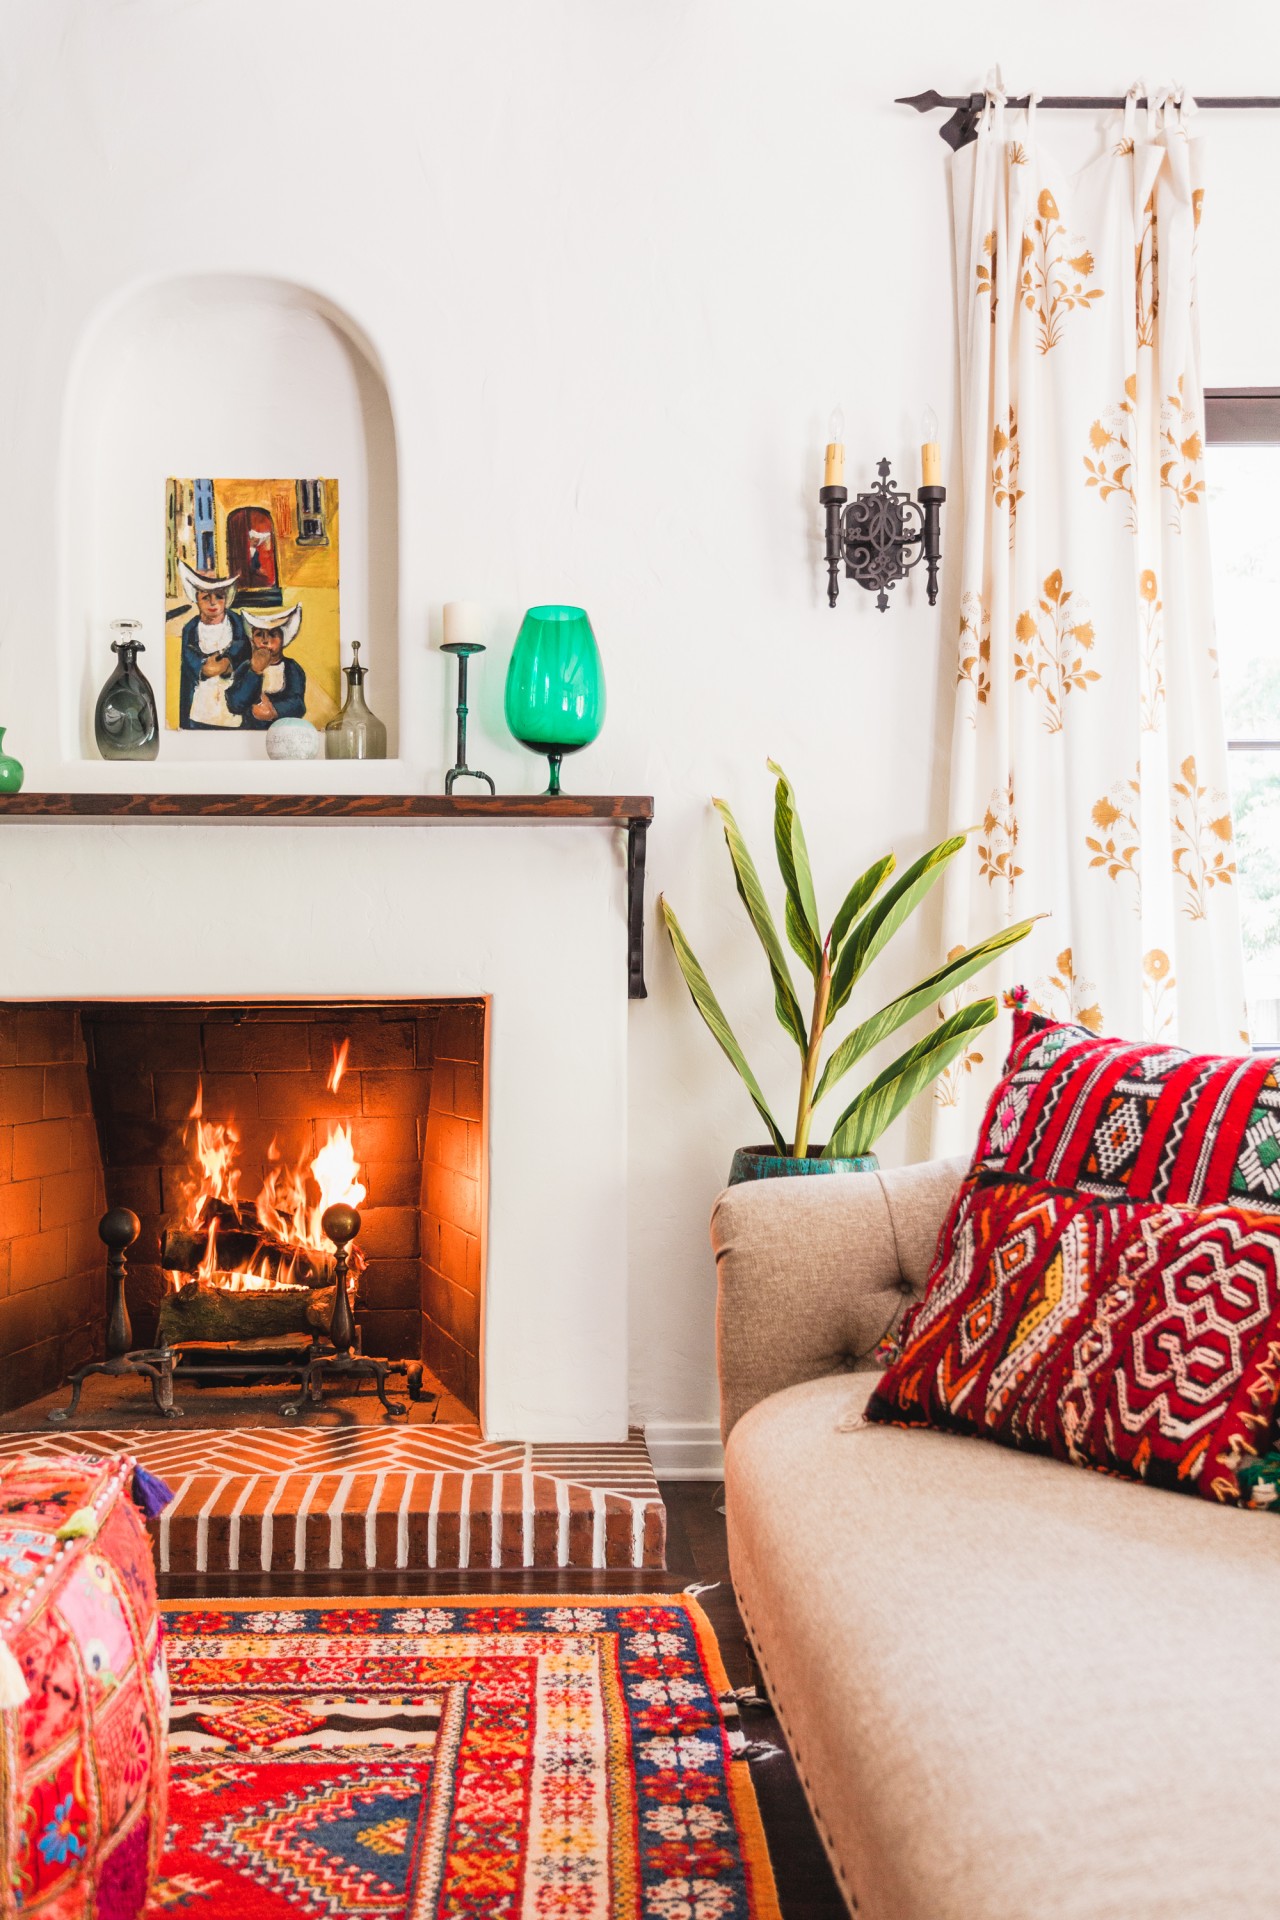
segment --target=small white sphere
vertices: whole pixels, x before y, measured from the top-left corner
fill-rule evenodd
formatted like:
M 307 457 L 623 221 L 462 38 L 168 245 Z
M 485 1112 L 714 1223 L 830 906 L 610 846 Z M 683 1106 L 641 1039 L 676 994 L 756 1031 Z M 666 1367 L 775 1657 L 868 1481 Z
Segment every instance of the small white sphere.
M 268 757 L 274 760 L 309 761 L 320 757 L 323 747 L 323 735 L 305 718 L 281 718 L 272 723 L 266 733 L 266 749 Z

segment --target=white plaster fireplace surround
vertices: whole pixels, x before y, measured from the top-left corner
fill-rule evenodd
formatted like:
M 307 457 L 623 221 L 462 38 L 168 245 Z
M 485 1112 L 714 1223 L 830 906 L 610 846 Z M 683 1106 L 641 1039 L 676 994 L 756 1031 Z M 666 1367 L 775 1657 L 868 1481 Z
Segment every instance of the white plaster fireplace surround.
M 488 1258 L 482 1326 L 481 1419 L 487 1437 L 533 1441 L 622 1441 L 628 1427 L 626 1178 L 627 1130 L 625 847 L 615 828 L 508 824 L 186 821 L 179 823 L 3 823 L 0 922 L 5 928 L 5 999 L 293 999 L 489 996 L 488 1074 L 489 1170 Z M 243 931 L 228 929 L 227 902 L 243 911 Z

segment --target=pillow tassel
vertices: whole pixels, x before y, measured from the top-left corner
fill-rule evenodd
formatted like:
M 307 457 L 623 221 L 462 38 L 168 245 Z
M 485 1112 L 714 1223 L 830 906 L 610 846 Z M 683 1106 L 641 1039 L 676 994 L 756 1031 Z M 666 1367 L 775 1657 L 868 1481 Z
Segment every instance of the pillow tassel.
M 172 1501 L 174 1497 L 172 1491 L 166 1483 L 150 1473 L 140 1465 L 135 1465 L 131 1490 L 134 1502 L 148 1518 L 157 1518 Z

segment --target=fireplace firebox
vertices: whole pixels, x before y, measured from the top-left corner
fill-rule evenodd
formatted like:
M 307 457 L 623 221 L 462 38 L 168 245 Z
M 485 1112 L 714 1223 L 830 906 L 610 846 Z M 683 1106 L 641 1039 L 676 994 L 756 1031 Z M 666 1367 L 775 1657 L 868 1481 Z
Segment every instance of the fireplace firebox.
M 355 1349 L 392 1358 L 412 1385 L 424 1365 L 469 1410 L 478 1406 L 486 1202 L 485 1091 L 486 1001 L 474 999 L 415 1001 L 63 1003 L 0 1009 L 0 1278 L 8 1267 L 8 1295 L 0 1303 L 0 1400 L 5 1410 L 36 1398 L 105 1352 L 107 1296 L 100 1213 L 111 1208 L 116 1246 L 138 1225 L 129 1253 L 128 1304 L 134 1348 L 177 1349 L 201 1382 L 280 1365 L 292 1379 L 310 1350 L 309 1391 L 346 1384 L 341 1369 L 317 1367 L 317 1340 L 344 1317 L 335 1267 L 350 1266 L 355 1323 L 348 1331 Z

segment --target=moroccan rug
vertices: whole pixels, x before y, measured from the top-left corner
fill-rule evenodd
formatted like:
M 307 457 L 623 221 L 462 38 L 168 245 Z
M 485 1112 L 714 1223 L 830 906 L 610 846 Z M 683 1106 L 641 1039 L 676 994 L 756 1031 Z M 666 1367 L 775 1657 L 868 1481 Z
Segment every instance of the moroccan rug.
M 175 1605 L 165 1611 L 172 1692 L 170 1836 L 147 1920 L 176 1913 L 215 1920 L 277 1920 L 278 1915 L 410 1920 L 779 1920 L 775 1892 L 734 1703 L 710 1626 L 692 1598 L 681 1596 L 457 1598 L 444 1605 L 380 1599 L 289 1608 L 275 1601 Z

